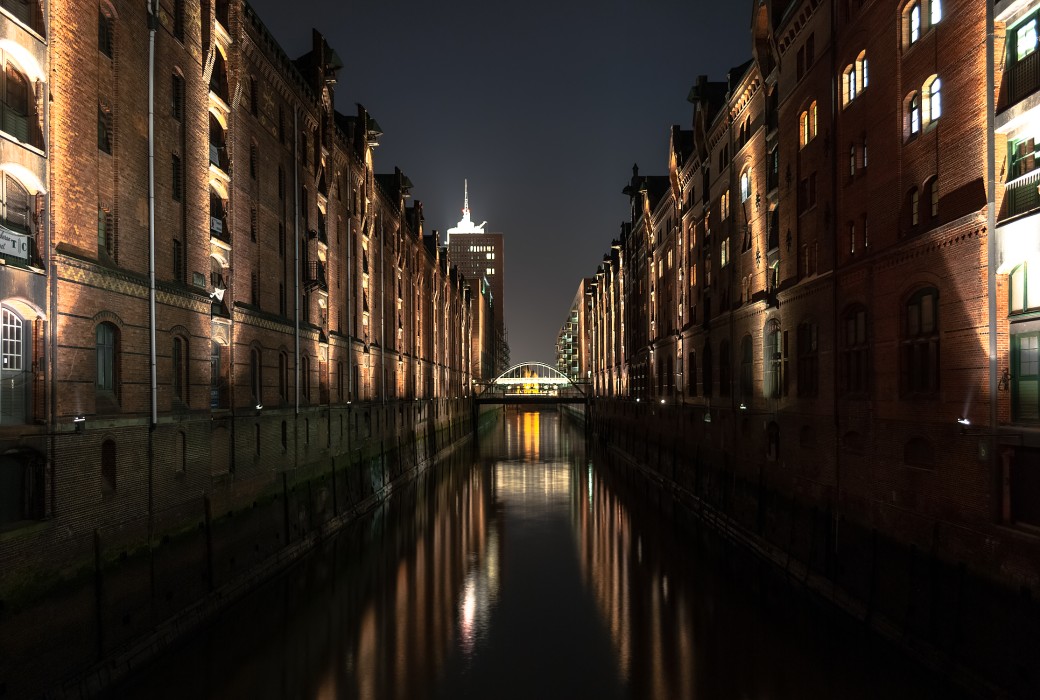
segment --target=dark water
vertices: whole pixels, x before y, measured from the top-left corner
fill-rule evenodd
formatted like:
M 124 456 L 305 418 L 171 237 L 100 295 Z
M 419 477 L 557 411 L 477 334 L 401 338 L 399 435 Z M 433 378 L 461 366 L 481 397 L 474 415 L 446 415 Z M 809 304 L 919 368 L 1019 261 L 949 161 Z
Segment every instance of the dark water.
M 723 698 L 950 698 L 954 692 L 834 615 L 817 609 L 782 581 L 715 543 L 709 533 L 698 533 L 662 518 L 655 502 L 595 470 L 579 432 L 562 423 L 558 412 L 511 412 L 481 441 L 480 452 L 434 468 L 385 506 L 341 534 L 284 575 L 237 604 L 217 622 L 113 692 L 120 698 Z

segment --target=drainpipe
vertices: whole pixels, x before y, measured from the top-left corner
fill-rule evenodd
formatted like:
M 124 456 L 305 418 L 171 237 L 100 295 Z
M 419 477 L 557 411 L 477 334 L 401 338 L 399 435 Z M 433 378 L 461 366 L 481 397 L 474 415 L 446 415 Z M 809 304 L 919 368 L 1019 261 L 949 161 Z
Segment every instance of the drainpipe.
M 148 217 L 149 239 L 149 329 L 150 354 L 149 358 L 150 370 L 151 406 L 150 423 L 153 430 L 157 423 L 157 382 L 156 359 L 156 287 L 155 264 L 155 147 L 154 117 L 155 101 L 155 39 L 158 22 L 157 11 L 157 0 L 150 0 L 148 11 L 149 43 L 148 76 Z
M 157 422 L 157 402 L 156 331 L 157 320 L 156 313 L 156 284 L 155 261 L 156 236 L 155 227 L 155 132 L 154 128 L 155 106 L 155 41 L 158 24 L 158 0 L 149 0 L 148 15 L 149 42 L 148 77 L 148 218 L 149 240 L 149 352 L 151 408 L 148 442 L 148 474 L 147 501 L 149 517 L 149 536 L 151 529 L 151 515 L 153 511 L 154 470 L 155 454 L 154 435 Z
M 994 2 L 986 2 L 986 62 L 987 180 L 987 271 L 989 382 L 989 461 L 991 468 L 998 464 L 995 452 L 995 437 L 998 421 L 997 405 L 998 387 L 997 323 L 996 316 L 996 267 L 998 263 L 997 242 L 995 232 L 996 175 L 994 130 L 995 126 L 995 31 Z
M 293 117 L 294 193 L 293 199 L 294 205 L 293 233 L 294 239 L 294 351 L 295 355 L 294 366 L 295 381 L 294 404 L 294 413 L 298 416 L 300 409 L 300 267 L 300 248 L 299 225 L 300 207 L 299 188 L 299 148 L 298 107 L 294 107 Z

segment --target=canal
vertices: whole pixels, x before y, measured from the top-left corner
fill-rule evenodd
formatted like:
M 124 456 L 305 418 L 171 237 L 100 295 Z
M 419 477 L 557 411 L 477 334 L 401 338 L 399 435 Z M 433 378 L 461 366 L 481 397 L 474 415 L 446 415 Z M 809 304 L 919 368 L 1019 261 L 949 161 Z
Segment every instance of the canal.
M 717 541 L 711 534 L 663 518 L 654 496 L 610 476 L 586 450 L 583 435 L 556 411 L 526 412 L 510 408 L 473 450 L 465 450 L 398 490 L 387 503 L 344 530 L 285 573 L 232 606 L 219 619 L 110 692 L 119 698 L 734 698 L 951 698 L 953 691 L 835 613 L 819 607 L 793 585 Z

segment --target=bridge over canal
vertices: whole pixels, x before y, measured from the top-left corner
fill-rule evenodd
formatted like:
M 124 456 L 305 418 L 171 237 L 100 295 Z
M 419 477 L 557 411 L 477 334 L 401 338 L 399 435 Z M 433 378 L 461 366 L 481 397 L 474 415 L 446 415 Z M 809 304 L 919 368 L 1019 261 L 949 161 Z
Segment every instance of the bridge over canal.
M 586 404 L 591 395 L 589 383 L 574 381 L 550 365 L 538 362 L 525 362 L 513 366 L 491 381 L 477 384 L 474 399 L 477 404 Z

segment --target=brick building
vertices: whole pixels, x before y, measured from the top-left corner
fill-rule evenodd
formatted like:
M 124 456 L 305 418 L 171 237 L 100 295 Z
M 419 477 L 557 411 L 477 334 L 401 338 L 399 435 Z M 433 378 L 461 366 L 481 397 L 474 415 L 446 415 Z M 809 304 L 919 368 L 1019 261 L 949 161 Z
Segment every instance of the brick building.
M 672 127 L 666 177 L 635 175 L 626 189 L 632 205 L 619 245 L 598 268 L 597 280 L 620 280 L 621 292 L 605 281 L 595 289 L 593 335 L 624 328 L 620 367 L 601 342 L 592 361 L 597 394 L 643 400 L 684 424 L 681 435 L 660 432 L 659 439 L 688 455 L 676 462 L 674 479 L 700 490 L 700 463 L 718 468 L 735 486 L 725 505 L 768 540 L 776 498 L 825 516 L 823 547 L 830 565 L 868 560 L 871 536 L 1003 587 L 1040 594 L 1040 542 L 1034 536 L 1040 505 L 1037 423 L 1036 301 L 1027 272 L 1040 253 L 1032 135 L 1040 4 L 1027 2 L 972 3 L 967 0 L 855 1 L 795 0 L 753 3 L 750 62 L 731 70 L 724 83 L 700 79 L 689 94 L 694 110 L 689 130 Z M 602 411 L 619 425 L 635 417 L 629 404 L 605 403 Z
M 347 468 L 367 444 L 431 435 L 461 414 L 470 385 L 472 355 L 488 355 L 486 324 L 492 301 L 486 287 L 470 289 L 432 233 L 425 233 L 421 202 L 410 201 L 412 184 L 400 171 L 379 175 L 373 166 L 381 128 L 362 106 L 348 114 L 336 110 L 336 85 L 344 64 L 317 31 L 308 54 L 291 61 L 243 0 L 158 1 L 153 15 L 148 2 L 3 2 L 0 22 L 6 86 L 0 146 L 3 205 L 0 226 L 3 365 L 0 386 L 0 601 L 37 575 L 56 579 L 98 556 L 96 534 L 107 527 L 148 542 L 202 514 L 203 502 L 249 505 L 306 467 L 322 481 L 336 468 Z

